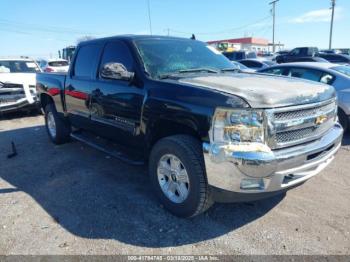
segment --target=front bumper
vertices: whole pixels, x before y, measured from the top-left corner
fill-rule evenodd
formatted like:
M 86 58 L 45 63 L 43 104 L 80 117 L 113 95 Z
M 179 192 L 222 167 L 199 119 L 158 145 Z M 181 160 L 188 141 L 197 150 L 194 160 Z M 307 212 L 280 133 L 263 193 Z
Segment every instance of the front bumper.
M 40 106 L 39 101 L 34 101 L 33 103 L 29 103 L 27 99 L 25 99 L 27 98 L 16 101 L 16 102 L 3 105 L 0 104 L 0 113 L 8 113 L 23 110 L 40 108 Z
M 233 152 L 223 161 L 217 161 L 209 143 L 203 143 L 203 148 L 208 184 L 212 187 L 214 192 L 220 192 L 220 197 L 214 197 L 216 201 L 225 202 L 231 202 L 253 200 L 264 198 L 287 190 L 301 184 L 317 174 L 330 164 L 341 145 L 343 130 L 341 126 L 337 123 L 334 127 L 329 130 L 323 137 L 315 141 L 308 143 L 283 149 L 275 150 L 269 153 L 257 152 Z M 232 198 L 221 196 L 228 196 L 230 191 L 234 197 Z
M 24 97 L 12 102 L 2 103 L 0 101 L 0 113 L 8 113 L 16 111 L 31 109 L 40 108 L 39 100 L 37 96 L 37 94 L 35 88 L 31 88 L 27 85 L 23 85 L 24 93 Z M 0 95 L 1 97 L 1 92 Z

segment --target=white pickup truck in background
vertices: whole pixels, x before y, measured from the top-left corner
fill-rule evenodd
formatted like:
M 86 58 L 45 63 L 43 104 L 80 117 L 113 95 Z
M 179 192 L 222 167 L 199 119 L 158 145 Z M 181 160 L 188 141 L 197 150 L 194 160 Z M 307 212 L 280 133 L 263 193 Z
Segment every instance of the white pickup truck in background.
M 11 58 L 12 59 L 0 59 L 0 114 L 15 111 L 24 110 L 28 110 L 38 108 L 38 102 L 35 85 L 36 85 L 36 73 L 41 71 L 39 67 L 35 61 L 30 59 L 24 58 L 15 59 Z

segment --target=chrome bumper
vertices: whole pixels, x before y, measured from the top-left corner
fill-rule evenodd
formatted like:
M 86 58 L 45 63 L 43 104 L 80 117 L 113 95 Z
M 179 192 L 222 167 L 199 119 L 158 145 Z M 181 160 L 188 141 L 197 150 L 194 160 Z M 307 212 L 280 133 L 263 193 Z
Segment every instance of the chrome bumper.
M 212 151 L 213 149 L 209 143 L 203 143 L 203 148 L 208 184 L 217 189 L 238 193 L 247 194 L 253 194 L 264 199 L 264 195 L 274 192 L 282 191 L 295 186 L 304 182 L 317 174 L 330 164 L 341 145 L 343 130 L 338 123 L 321 138 L 315 141 L 305 144 L 277 150 L 274 150 L 269 153 L 259 152 L 235 152 L 231 153 L 222 161 L 218 161 Z
M 10 102 L 0 102 L 0 113 L 5 113 L 14 111 L 19 110 L 23 108 L 32 107 L 34 108 L 39 106 L 39 100 L 37 96 L 37 92 L 36 92 L 35 88 L 30 88 L 28 84 L 23 84 L 24 96 L 20 98 L 16 101 Z M 1 96 L 1 91 L 0 93 L 0 98 Z M 6 91 L 8 90 L 3 90 Z

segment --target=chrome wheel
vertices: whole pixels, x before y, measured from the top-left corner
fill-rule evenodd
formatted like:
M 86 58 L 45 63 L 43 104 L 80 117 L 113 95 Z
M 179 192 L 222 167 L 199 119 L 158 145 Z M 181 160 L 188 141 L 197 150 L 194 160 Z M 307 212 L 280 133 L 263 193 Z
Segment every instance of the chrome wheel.
M 52 112 L 48 112 L 47 115 L 47 124 L 48 130 L 51 136 L 54 138 L 56 137 L 56 125 L 53 113 Z
M 190 187 L 189 178 L 185 167 L 179 159 L 175 155 L 169 154 L 165 154 L 167 155 L 162 156 L 158 163 L 157 171 L 158 181 L 161 188 L 166 197 L 174 203 L 178 204 L 184 202 L 187 198 L 189 193 Z

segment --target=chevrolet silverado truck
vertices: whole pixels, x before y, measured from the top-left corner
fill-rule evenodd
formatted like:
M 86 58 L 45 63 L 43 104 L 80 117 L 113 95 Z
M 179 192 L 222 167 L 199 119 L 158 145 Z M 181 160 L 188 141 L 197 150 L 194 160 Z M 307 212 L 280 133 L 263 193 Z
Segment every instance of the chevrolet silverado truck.
M 25 58 L 13 58 L 11 59 L 5 58 L 0 60 L 0 115 L 4 113 L 15 111 L 39 109 L 39 102 L 37 97 L 35 85 L 36 81 L 36 73 L 40 72 L 40 68 L 33 60 Z
M 333 87 L 305 80 L 240 72 L 232 66 L 231 62 L 215 49 L 199 41 L 179 38 L 151 36 L 132 36 L 128 35 L 87 41 L 79 44 L 67 75 L 41 73 L 37 75 L 37 87 L 41 105 L 45 112 L 46 127 L 49 138 L 56 144 L 62 144 L 74 138 L 131 164 L 148 164 L 151 185 L 164 207 L 177 216 L 190 217 L 200 214 L 216 202 L 252 201 L 282 193 L 304 182 L 317 174 L 329 165 L 341 145 L 343 130 L 337 120 L 337 101 Z

